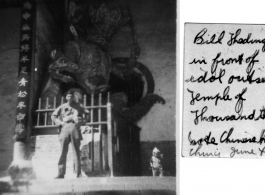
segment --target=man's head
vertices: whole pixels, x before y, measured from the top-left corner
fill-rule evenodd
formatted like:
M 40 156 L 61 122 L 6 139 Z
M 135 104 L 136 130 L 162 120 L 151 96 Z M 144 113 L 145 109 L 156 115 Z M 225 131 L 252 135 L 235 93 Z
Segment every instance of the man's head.
M 74 93 L 71 91 L 69 91 L 67 92 L 65 98 L 66 96 L 66 101 L 70 103 L 72 103 L 74 99 Z

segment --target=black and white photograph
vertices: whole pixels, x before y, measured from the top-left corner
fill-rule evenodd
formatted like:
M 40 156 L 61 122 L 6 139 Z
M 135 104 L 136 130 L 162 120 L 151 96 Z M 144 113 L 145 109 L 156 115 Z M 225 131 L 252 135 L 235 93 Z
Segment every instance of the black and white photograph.
M 177 91 L 177 2 L 173 0 L 101 0 L 0 0 L 0 57 L 1 61 L 0 76 L 0 194 L 172 194 L 176 194 L 179 173 L 177 156 L 178 134 L 176 105 L 178 100 Z

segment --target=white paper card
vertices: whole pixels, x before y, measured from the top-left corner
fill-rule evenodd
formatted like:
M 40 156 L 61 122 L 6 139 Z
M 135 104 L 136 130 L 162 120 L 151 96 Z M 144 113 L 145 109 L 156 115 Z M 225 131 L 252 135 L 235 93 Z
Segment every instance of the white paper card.
M 183 121 L 182 154 L 185 157 L 217 157 L 240 158 L 265 158 L 265 41 L 265 25 L 225 24 L 205 24 L 185 23 L 184 71 L 183 102 Z

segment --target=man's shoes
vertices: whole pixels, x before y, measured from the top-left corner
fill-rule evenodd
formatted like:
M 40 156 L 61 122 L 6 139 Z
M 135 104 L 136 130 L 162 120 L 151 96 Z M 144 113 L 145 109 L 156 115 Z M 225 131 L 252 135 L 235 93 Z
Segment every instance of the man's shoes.
M 86 178 L 81 174 L 80 174 L 76 176 L 78 177 L 76 178 Z
M 60 175 L 54 178 L 57 179 L 63 179 L 64 177 L 65 176 L 60 176 Z

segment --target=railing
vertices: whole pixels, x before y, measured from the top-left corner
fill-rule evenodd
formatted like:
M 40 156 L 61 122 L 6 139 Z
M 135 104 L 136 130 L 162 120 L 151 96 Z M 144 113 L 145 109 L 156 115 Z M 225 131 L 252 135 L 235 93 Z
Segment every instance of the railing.
M 109 96 L 103 99 L 100 93 L 96 98 L 92 94 L 88 101 L 86 95 L 83 96 L 82 106 L 86 109 L 90 111 L 89 115 L 83 115 L 82 123 L 89 128 L 91 136 L 91 145 L 90 149 L 91 163 L 90 171 L 95 172 L 95 156 L 97 156 L 99 161 L 99 172 L 110 171 L 110 176 L 119 175 L 139 175 L 139 142 L 139 127 L 126 121 L 115 109 L 112 109 Z M 44 131 L 50 129 L 57 129 L 57 127 L 51 120 L 51 113 L 58 107 L 56 99 L 54 97 L 52 102 L 48 97 L 44 101 L 40 97 L 38 104 L 38 108 L 36 111 L 36 123 L 33 128 L 35 136 L 39 134 L 40 130 Z M 95 154 L 95 139 L 95 129 L 97 129 L 99 135 L 98 148 L 98 154 Z M 107 139 L 107 145 L 103 145 L 103 133 Z M 60 104 L 64 104 L 64 98 L 61 98 Z M 50 103 L 52 103 L 52 108 L 50 108 Z M 105 165 L 107 161 L 108 166 Z

